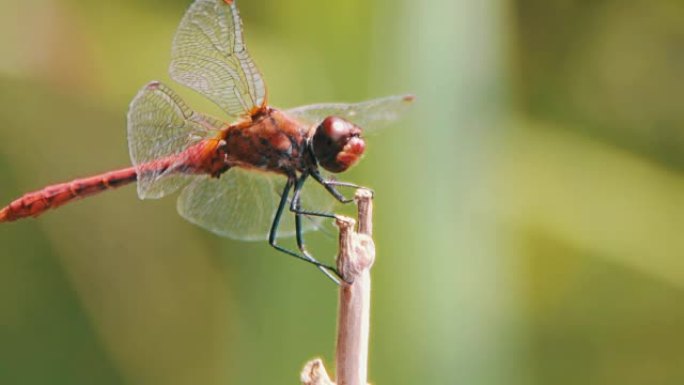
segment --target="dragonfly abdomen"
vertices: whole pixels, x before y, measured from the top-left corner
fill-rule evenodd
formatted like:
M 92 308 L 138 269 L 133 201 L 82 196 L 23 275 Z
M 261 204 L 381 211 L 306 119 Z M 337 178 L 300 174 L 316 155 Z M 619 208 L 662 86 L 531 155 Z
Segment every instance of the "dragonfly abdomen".
M 0 210 L 0 222 L 8 222 L 31 216 L 34 217 L 38 216 L 50 209 L 58 207 L 74 200 L 96 194 L 103 191 L 119 187 L 136 181 L 137 177 L 135 168 L 131 167 L 94 176 L 75 180 L 69 182 L 49 186 L 34 192 L 28 193 L 12 202 L 8 205 Z

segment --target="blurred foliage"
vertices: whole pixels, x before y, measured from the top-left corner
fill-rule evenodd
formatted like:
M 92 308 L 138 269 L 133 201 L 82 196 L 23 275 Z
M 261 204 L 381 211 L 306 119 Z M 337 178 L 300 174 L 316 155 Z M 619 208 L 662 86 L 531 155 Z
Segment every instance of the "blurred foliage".
M 684 96 L 684 3 L 677 0 L 527 0 L 389 1 L 241 0 L 247 42 L 268 83 L 271 103 L 286 107 L 324 101 L 350 101 L 409 91 L 419 96 L 415 108 L 405 121 L 368 139 L 369 151 L 363 163 L 340 178 L 373 187 L 377 194 L 375 228 L 378 256 L 374 277 L 370 378 L 376 384 L 681 384 L 684 379 L 684 315 L 679 307 L 684 286 L 684 178 L 684 111 L 680 106 Z M 331 363 L 335 333 L 336 289 L 316 271 L 261 244 L 221 239 L 184 221 L 176 214 L 174 198 L 140 202 L 131 186 L 65 207 L 42 217 L 0 227 L 0 384 L 263 384 L 296 383 L 302 364 L 316 355 Z M 95 2 L 77 0 L 5 1 L 0 18 L 0 201 L 5 202 L 40 186 L 127 165 L 125 114 L 130 98 L 150 79 L 170 82 L 167 72 L 172 35 L 190 0 Z M 308 236 L 315 254 L 329 260 L 336 242 L 326 233 Z M 220 115 L 218 109 L 191 91 L 173 85 L 194 108 Z
M 519 28 L 518 40 L 520 49 L 516 54 L 520 76 L 521 102 L 526 112 L 536 117 L 570 123 L 583 133 L 650 157 L 667 167 L 684 168 L 684 116 L 680 103 L 684 96 L 684 77 L 681 70 L 684 62 L 684 3 L 674 0 L 658 1 L 642 0 L 562 1 L 522 0 L 515 3 L 516 24 Z

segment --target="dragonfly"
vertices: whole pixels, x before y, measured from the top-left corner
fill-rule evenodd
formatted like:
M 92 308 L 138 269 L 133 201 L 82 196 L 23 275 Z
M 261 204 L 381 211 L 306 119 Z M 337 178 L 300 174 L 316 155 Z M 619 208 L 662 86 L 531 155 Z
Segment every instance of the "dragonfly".
M 176 208 L 182 217 L 221 236 L 242 240 L 266 240 L 277 250 L 314 265 L 336 282 L 339 274 L 335 268 L 320 262 L 306 250 L 303 233 L 319 228 L 323 219 L 336 217 L 330 211 L 336 203 L 351 203 L 338 189 L 342 187 L 359 188 L 356 184 L 339 181 L 331 175 L 342 173 L 359 162 L 367 148 L 363 134 L 397 119 L 413 101 L 412 95 L 396 95 L 353 104 L 333 103 L 316 104 L 283 110 L 268 105 L 266 85 L 244 42 L 242 24 L 235 0 L 195 0 L 184 15 L 174 37 L 169 71 L 172 79 L 209 99 L 225 113 L 225 118 L 216 118 L 193 110 L 169 86 L 157 81 L 150 82 L 141 89 L 131 102 L 127 116 L 128 145 L 132 166 L 47 187 L 24 195 L 0 209 L 0 222 L 9 222 L 28 217 L 34 217 L 73 201 L 135 182 L 140 199 L 159 199 L 180 190 Z M 277 240 L 296 236 L 297 251 L 283 246 Z

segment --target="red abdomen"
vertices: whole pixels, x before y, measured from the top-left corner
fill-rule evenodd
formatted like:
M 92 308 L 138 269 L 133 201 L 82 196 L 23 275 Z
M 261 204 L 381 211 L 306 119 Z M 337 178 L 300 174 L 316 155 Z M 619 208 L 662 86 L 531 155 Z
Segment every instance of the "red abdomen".
M 135 166 L 98 175 L 49 186 L 37 191 L 28 193 L 12 202 L 7 206 L 0 209 L 0 222 L 8 222 L 27 217 L 36 217 L 50 209 L 55 208 L 80 198 L 87 197 L 109 189 L 113 189 L 137 181 L 138 177 Z M 152 161 L 138 166 L 137 170 L 141 173 L 157 173 L 166 171 L 173 167 L 172 172 L 187 173 L 207 173 L 211 175 L 218 175 L 226 169 L 222 159 L 216 150 L 218 139 L 212 139 L 200 142 L 186 149 L 183 153 Z
M 7 222 L 31 216 L 35 217 L 43 213 L 49 209 L 55 208 L 74 200 L 92 195 L 108 189 L 119 187 L 136 181 L 137 177 L 136 170 L 132 167 L 98 175 L 96 176 L 75 180 L 70 182 L 49 186 L 41 190 L 25 194 L 0 210 L 0 222 Z

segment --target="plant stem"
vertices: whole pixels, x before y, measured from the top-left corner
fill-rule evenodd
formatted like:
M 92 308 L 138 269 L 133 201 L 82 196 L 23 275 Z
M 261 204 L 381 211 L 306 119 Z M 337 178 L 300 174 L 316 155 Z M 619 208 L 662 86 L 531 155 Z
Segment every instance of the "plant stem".
M 356 222 L 350 218 L 338 216 L 336 222 L 339 229 L 339 254 L 337 260 L 337 267 L 343 279 L 340 288 L 339 297 L 338 330 L 336 356 L 336 371 L 337 385 L 366 385 L 370 318 L 370 291 L 371 287 L 370 270 L 375 258 L 375 250 L 372 238 L 372 192 L 360 188 L 355 197 L 358 209 L 358 233 L 354 229 Z M 321 360 L 316 358 L 307 364 L 301 374 L 301 382 L 306 385 L 332 385 Z

